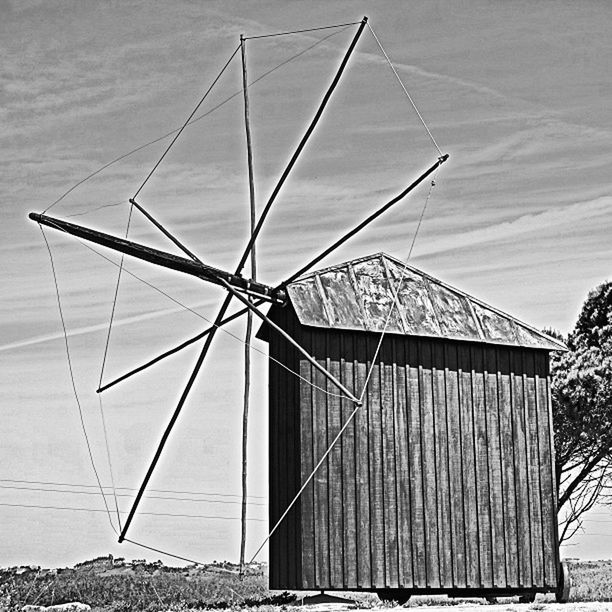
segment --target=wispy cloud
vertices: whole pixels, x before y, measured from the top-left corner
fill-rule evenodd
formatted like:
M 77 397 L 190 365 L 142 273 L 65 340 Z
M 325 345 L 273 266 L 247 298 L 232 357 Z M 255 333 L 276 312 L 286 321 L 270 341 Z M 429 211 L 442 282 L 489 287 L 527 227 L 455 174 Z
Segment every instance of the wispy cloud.
M 451 234 L 437 237 L 429 238 L 427 243 L 420 243 L 417 250 L 419 257 L 464 248 L 470 248 L 480 244 L 512 241 L 524 236 L 543 233 L 558 234 L 560 228 L 572 229 L 586 225 L 587 221 L 601 219 L 602 223 L 610 223 L 612 212 L 612 196 L 605 196 L 591 201 L 579 202 L 566 206 L 560 206 L 552 207 L 542 212 L 530 214 L 523 214 L 511 220 L 467 231 L 455 231 Z
M 185 312 L 185 308 L 176 307 L 172 308 L 168 308 L 133 316 L 116 319 L 113 323 L 113 327 L 122 327 L 131 325 L 139 322 L 157 319 Z M 32 337 L 6 344 L 0 345 L 0 352 L 13 350 L 57 340 L 64 338 L 64 332 L 59 332 Z M 108 329 L 108 322 L 104 323 L 74 328 L 67 331 L 68 338 L 100 332 Z M 189 306 L 194 309 L 204 306 L 210 306 L 211 302 L 208 300 Z M 201 315 L 203 324 L 212 323 Z

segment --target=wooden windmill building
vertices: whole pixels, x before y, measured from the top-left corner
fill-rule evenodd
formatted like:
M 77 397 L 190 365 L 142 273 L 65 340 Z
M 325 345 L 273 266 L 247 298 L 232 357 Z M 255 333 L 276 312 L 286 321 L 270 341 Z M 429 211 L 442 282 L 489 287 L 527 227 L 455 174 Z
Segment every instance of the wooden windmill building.
M 554 462 L 549 385 L 549 351 L 565 349 L 562 344 L 475 299 L 381 253 L 306 275 L 315 265 L 404 198 L 448 160 L 425 127 L 440 157 L 400 192 L 279 285 L 268 286 L 242 274 L 271 208 L 319 121 L 368 21 L 364 16 L 315 113 L 256 221 L 252 170 L 244 35 L 240 39 L 252 224 L 250 238 L 233 272 L 208 266 L 135 200 L 198 108 L 200 102 L 129 202 L 182 252 L 182 256 L 40 213 L 29 213 L 32 221 L 106 248 L 223 287 L 227 292 L 211 327 L 96 389 L 100 393 L 193 343 L 206 338 L 151 461 L 118 538 L 123 543 L 172 429 L 188 398 L 218 328 L 250 311 L 266 322 L 260 333 L 270 344 L 270 516 L 273 529 L 270 542 L 270 587 L 289 589 L 371 590 L 400 599 L 411 593 L 490 594 L 554 591 L 561 580 L 556 528 Z M 229 314 L 230 302 L 239 300 L 245 308 Z M 271 302 L 269 318 L 258 308 Z M 246 500 L 246 479 L 243 475 L 243 496 Z
M 560 574 L 556 517 L 556 493 L 549 379 L 549 352 L 566 348 L 557 341 L 478 300 L 382 253 L 305 275 L 287 286 L 288 305 L 273 305 L 269 316 L 357 396 L 361 393 L 400 279 L 401 285 L 360 409 L 270 541 L 270 587 L 277 589 L 370 590 L 393 596 L 421 593 L 474 594 L 529 593 L 557 590 Z M 277 522 L 355 408 L 289 343 L 264 325 L 259 333 L 270 347 L 270 525 Z

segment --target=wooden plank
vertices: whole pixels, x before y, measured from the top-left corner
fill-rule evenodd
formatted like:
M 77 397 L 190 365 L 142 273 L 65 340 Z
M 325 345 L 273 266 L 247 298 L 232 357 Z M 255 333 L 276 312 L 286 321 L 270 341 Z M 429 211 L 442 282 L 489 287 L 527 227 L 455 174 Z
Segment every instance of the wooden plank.
M 402 338 L 394 342 L 394 354 L 393 358 L 395 365 L 394 373 L 395 411 L 395 430 L 396 464 L 398 507 L 398 544 L 399 566 L 399 586 L 409 588 L 414 585 L 413 576 L 412 543 L 410 512 L 411 507 L 410 494 L 410 467 L 409 458 L 407 406 L 407 372 L 405 348 L 406 339 Z
M 500 438 L 497 362 L 497 349 L 487 345 L 484 349 L 485 406 L 488 450 L 489 488 L 490 493 L 491 525 L 490 523 L 492 549 L 491 560 L 494 587 L 505 587 L 507 583 L 506 578 L 506 551 L 504 522 L 504 494 L 502 474 L 502 464 Z
M 509 349 L 502 347 L 497 347 L 498 355 L 498 388 L 500 423 L 500 435 L 502 466 L 502 473 L 504 496 L 504 529 L 506 548 L 506 578 L 508 587 L 519 587 L 518 566 L 517 523 L 516 494 L 514 463 L 512 404 L 512 392 L 510 376 L 510 362 Z
M 370 536 L 370 488 L 369 465 L 370 448 L 368 422 L 369 400 L 367 392 L 364 397 L 364 406 L 356 413 L 355 422 L 356 433 L 355 444 L 357 490 L 356 501 L 358 529 L 357 534 L 358 588 L 371 588 L 373 583 L 372 576 L 372 554 Z M 356 388 L 359 397 L 364 387 L 367 373 L 367 347 L 366 334 L 356 334 L 355 341 L 356 349 L 355 372 Z
M 539 436 L 539 453 L 541 486 L 543 553 L 544 557 L 544 579 L 546 586 L 555 587 L 558 579 L 558 544 L 556 508 L 556 502 L 557 498 L 555 482 L 555 473 L 553 468 L 554 454 L 548 379 L 547 356 L 541 351 L 536 351 L 535 356 L 535 366 L 536 374 L 535 378 Z
M 437 474 L 435 440 L 435 428 L 432 379 L 432 356 L 431 341 L 422 338 L 419 342 L 420 350 L 419 382 L 420 390 L 421 430 L 422 441 L 421 446 L 421 453 L 423 468 L 424 518 L 424 526 L 426 553 L 426 583 L 429 588 L 436 588 L 440 586 L 440 581 L 438 541 L 437 481 Z
M 432 376 L 435 431 L 435 446 L 437 477 L 437 508 L 440 587 L 453 587 L 453 559 L 450 492 L 449 471 L 448 444 L 447 405 L 445 378 L 445 367 L 444 344 L 435 340 L 432 344 Z
M 279 408 L 279 399 L 277 394 L 279 373 L 279 364 L 269 361 L 269 438 L 270 442 L 268 451 L 269 459 L 269 525 L 273 526 L 280 515 L 280 506 L 277 470 L 279 465 L 278 453 L 280 448 L 276 442 L 280 437 L 278 430 Z M 275 533 L 271 538 L 269 546 L 270 566 L 270 588 L 277 588 L 282 586 L 280 572 L 281 564 L 279 552 L 279 534 Z M 269 345 L 270 356 L 278 357 L 278 336 L 272 336 Z
M 469 345 L 462 343 L 458 345 L 460 393 L 460 414 L 461 428 L 463 493 L 464 515 L 470 523 L 466 525 L 465 535 L 466 547 L 466 586 L 474 588 L 480 585 L 479 567 L 479 518 L 477 508 L 477 485 L 475 463 L 475 449 L 473 416 L 472 371 Z
M 485 406 L 487 421 L 487 440 L 488 450 L 487 457 L 489 465 L 489 485 L 491 516 L 491 561 L 493 572 L 493 587 L 506 587 L 506 545 L 504 523 L 504 495 L 502 473 L 502 464 L 499 425 L 499 405 L 497 389 L 498 378 L 497 369 L 497 350 L 491 346 L 485 346 L 484 350 Z
M 277 395 L 279 400 L 279 408 L 283 406 L 280 420 L 281 426 L 279 432 L 282 452 L 279 458 L 280 462 L 277 473 L 281 480 L 279 484 L 281 504 L 280 512 L 284 513 L 290 502 L 290 495 L 293 488 L 291 480 L 289 467 L 294 459 L 292 448 L 292 422 L 293 416 L 287 393 L 288 379 L 289 373 L 283 369 L 279 374 Z M 291 577 L 295 551 L 292 545 L 292 520 L 294 516 L 294 509 L 284 519 L 279 529 L 279 537 L 281 541 L 281 546 L 283 583 L 288 585 L 292 584 Z M 280 339 L 279 346 L 279 360 L 283 363 L 288 364 L 288 350 L 287 343 Z
M 303 484 L 311 473 L 314 467 L 313 455 L 314 451 L 314 389 L 308 382 L 312 380 L 313 368 L 305 359 L 299 359 L 299 373 L 303 379 L 300 384 L 301 483 Z M 303 588 L 314 589 L 316 585 L 315 526 L 314 483 L 312 479 L 305 489 L 301 496 L 302 530 L 301 536 L 302 550 L 302 576 Z M 301 340 L 305 348 L 312 351 L 312 332 L 304 327 L 301 331 Z
M 301 419 L 300 392 L 300 380 L 295 374 L 286 372 L 285 375 L 290 382 L 290 387 L 288 392 L 289 404 L 292 408 L 293 422 L 293 430 L 292 439 L 294 446 L 292 450 L 294 459 L 291 468 L 291 476 L 293 487 L 290 496 L 291 500 L 301 488 L 301 458 L 302 454 L 300 425 Z M 301 538 L 302 510 L 302 501 L 301 496 L 293 511 L 294 532 L 293 541 L 294 550 L 291 551 L 295 561 L 294 567 L 295 573 L 294 580 L 295 588 L 302 588 L 302 561 Z M 288 357 L 289 365 L 292 372 L 299 372 L 299 357 L 296 350 L 291 348 Z M 300 327 L 296 316 L 293 311 L 289 311 L 292 337 L 300 338 Z
M 408 344 L 407 384 L 408 388 L 408 436 L 410 471 L 411 533 L 414 583 L 414 587 L 426 587 L 426 570 L 424 561 L 426 552 L 425 541 L 423 474 L 421 451 L 421 443 L 422 437 L 420 411 L 420 397 L 417 341 L 413 339 Z
M 344 552 L 344 575 L 346 588 L 358 588 L 358 571 L 357 558 L 358 554 L 357 539 L 358 524 L 357 517 L 356 459 L 355 450 L 356 417 L 344 432 L 341 439 L 342 459 L 342 499 L 344 518 L 343 548 Z M 360 393 L 356 388 L 354 377 L 355 365 L 354 333 L 341 333 L 341 351 L 342 357 L 341 364 L 342 382 L 355 393 Z M 345 399 L 341 401 L 342 423 L 346 423 L 354 408 L 354 404 Z
M 290 366 L 293 373 L 284 375 L 291 377 L 291 403 L 293 410 L 294 433 L 293 437 L 295 445 L 293 450 L 295 459 L 292 468 L 292 479 L 295 484 L 291 499 L 301 489 L 301 459 L 302 455 L 301 428 L 300 379 L 295 373 L 299 372 L 299 356 L 296 350 L 291 350 L 291 357 Z M 303 588 L 302 541 L 302 500 L 301 496 L 295 507 L 295 522 L 294 549 L 293 554 L 296 560 L 295 569 L 295 579 L 296 589 Z M 300 338 L 301 328 L 294 312 L 290 310 L 293 334 L 295 338 Z
M 379 357 L 380 361 L 380 391 L 382 422 L 382 451 L 385 548 L 385 587 L 396 589 L 399 585 L 398 529 L 397 487 L 396 482 L 396 461 L 397 453 L 395 442 L 394 402 L 395 394 L 393 385 L 394 381 L 393 336 L 386 336 L 381 346 Z
M 275 458 L 272 476 L 276 502 L 275 514 L 273 522 L 275 525 L 287 506 L 286 496 L 287 492 L 287 471 L 286 466 L 289 459 L 287 455 L 288 451 L 287 438 L 289 426 L 289 419 L 286 408 L 285 385 L 285 379 L 282 368 L 278 366 L 272 381 L 272 390 L 276 407 L 273 436 L 275 451 Z M 289 567 L 292 560 L 287 551 L 288 543 L 289 526 L 286 518 L 279 527 L 276 533 L 276 557 L 275 580 L 281 586 L 290 584 Z M 281 337 L 275 334 L 274 341 L 276 354 L 282 363 L 286 363 L 286 347 Z
M 315 505 L 315 547 L 316 569 L 316 589 L 322 589 L 331 587 L 330 570 L 329 511 L 328 487 L 329 477 L 329 457 L 321 466 L 314 477 Z M 328 410 L 327 379 L 322 373 L 315 369 L 313 379 L 316 387 L 313 392 L 314 401 L 313 412 L 313 460 L 314 466 L 322 458 L 328 446 L 328 425 L 327 420 Z M 326 354 L 325 332 L 317 330 L 313 334 L 313 352 L 319 363 L 325 367 L 327 360 L 320 357 Z
M 330 572 L 330 582 L 333 588 L 341 588 L 345 586 L 343 566 L 344 562 L 343 537 L 344 529 L 343 513 L 342 472 L 342 447 L 340 443 L 336 443 L 329 455 L 328 462 L 329 466 L 328 481 L 329 554 Z M 338 391 L 335 387 L 328 385 L 329 394 L 327 401 L 327 425 L 328 429 L 327 434 L 328 446 L 333 441 L 342 427 L 341 416 L 341 399 Z M 327 347 L 327 368 L 336 378 L 340 378 L 340 341 L 338 331 L 326 331 Z
M 475 453 L 476 465 L 478 531 L 480 578 L 479 586 L 489 588 L 493 587 L 492 540 L 491 517 L 491 495 L 489 483 L 489 466 L 487 416 L 485 406 L 485 392 L 486 382 L 484 368 L 484 349 L 482 345 L 472 345 L 471 350 L 472 372 L 472 388 L 474 424 Z
M 516 495 L 517 521 L 518 579 L 520 586 L 532 586 L 531 567 L 531 538 L 529 506 L 529 476 L 528 469 L 523 379 L 523 367 L 520 349 L 511 349 L 510 354 L 512 397 L 512 413 L 515 479 Z
M 526 410 L 529 487 L 529 502 L 531 522 L 531 552 L 532 580 L 535 587 L 544 587 L 543 547 L 542 534 L 542 509 L 539 455 L 539 432 L 535 380 L 535 367 L 533 351 L 523 349 L 523 358 L 524 378 L 523 382 L 524 400 Z
M 293 467 L 293 477 L 295 484 L 295 494 L 299 491 L 302 485 L 302 437 L 301 433 L 302 411 L 300 400 L 300 394 L 302 382 L 298 376 L 292 374 L 293 387 L 292 394 L 294 409 L 294 426 L 295 430 L 294 437 L 296 446 L 294 450 L 295 461 Z M 302 533 L 303 505 L 303 497 L 301 496 L 296 509 L 295 549 L 296 555 L 296 578 L 295 576 L 296 588 L 300 589 L 304 588 L 303 572 Z M 300 369 L 300 357 L 297 351 L 292 350 L 291 367 L 293 372 L 298 373 Z M 291 315 L 293 323 L 293 329 L 294 337 L 299 338 L 303 330 L 300 325 L 296 315 L 292 310 Z
M 377 361 L 372 369 L 367 389 L 368 401 L 368 421 L 370 452 L 369 457 L 370 487 L 370 527 L 372 575 L 373 586 L 377 588 L 385 588 L 385 539 L 384 506 L 383 459 L 381 399 L 380 386 L 380 365 Z M 368 334 L 368 367 L 376 351 L 378 337 Z
M 465 587 L 467 578 L 466 569 L 466 553 L 465 534 L 468 518 L 464 516 L 463 493 L 462 464 L 462 450 L 460 408 L 458 366 L 457 345 L 449 342 L 445 344 L 445 360 L 446 364 L 445 373 L 446 382 L 449 474 L 451 515 L 452 556 L 453 560 L 453 583 L 455 587 L 460 588 Z
M 543 363 L 542 368 L 546 373 L 546 397 L 548 408 L 548 422 L 550 434 L 550 445 L 551 453 L 550 462 L 553 512 L 555 518 L 552 522 L 553 530 L 553 542 L 554 566 L 557 571 L 557 583 L 560 578 L 559 574 L 561 559 L 560 561 L 559 537 L 557 515 L 558 491 L 556 477 L 556 456 L 554 441 L 554 433 L 551 390 L 550 359 L 549 351 L 540 352 Z

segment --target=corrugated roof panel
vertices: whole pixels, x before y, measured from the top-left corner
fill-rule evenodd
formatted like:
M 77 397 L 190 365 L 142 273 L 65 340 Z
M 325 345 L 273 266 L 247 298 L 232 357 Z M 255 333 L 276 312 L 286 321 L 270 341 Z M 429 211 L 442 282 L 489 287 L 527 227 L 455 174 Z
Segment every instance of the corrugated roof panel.
M 541 335 L 534 330 L 530 329 L 526 326 L 515 320 L 515 329 L 521 346 L 536 348 L 550 348 L 551 343 L 546 336 Z M 561 343 L 558 343 L 557 351 L 561 347 Z
M 392 306 L 397 282 L 401 277 L 401 287 L 398 293 L 398 303 L 391 314 L 387 329 L 389 333 L 418 335 L 521 346 L 551 350 L 567 350 L 562 343 L 500 311 L 487 305 L 457 289 L 452 288 L 420 271 L 384 254 L 376 254 L 306 275 L 286 287 L 301 325 L 370 331 L 382 331 Z
M 435 282 L 430 282 L 429 286 L 435 306 L 439 314 L 439 322 L 442 334 L 448 337 L 467 339 L 480 339 L 480 335 L 477 324 L 465 297 Z
M 364 321 L 359 305 L 358 299 L 350 279 L 348 268 L 333 270 L 323 273 L 317 275 L 323 288 L 327 302 L 328 311 L 332 319 L 332 327 L 344 327 L 360 329 L 368 328 Z
M 361 261 L 352 265 L 358 289 L 369 325 L 367 329 L 375 331 L 383 331 L 388 318 L 386 330 L 391 333 L 405 333 L 397 308 L 391 308 L 394 300 L 394 294 L 389 285 L 389 281 L 381 258 L 377 257 L 367 261 Z
M 477 302 L 471 301 L 472 306 L 481 326 L 486 338 L 491 341 L 497 341 L 507 343 L 516 344 L 517 338 L 514 332 L 514 326 L 511 320 L 503 316 L 491 309 L 485 307 Z
M 423 277 L 387 258 L 386 264 L 395 287 L 401 278 L 401 285 L 398 295 L 401 312 L 406 325 L 406 333 L 417 335 L 429 335 L 440 336 L 441 332 L 434 307 L 432 303 L 426 283 Z
M 316 326 L 329 326 L 330 324 L 325 308 L 324 302 L 319 293 L 316 283 L 310 280 L 292 282 L 287 288 L 291 301 L 302 324 Z

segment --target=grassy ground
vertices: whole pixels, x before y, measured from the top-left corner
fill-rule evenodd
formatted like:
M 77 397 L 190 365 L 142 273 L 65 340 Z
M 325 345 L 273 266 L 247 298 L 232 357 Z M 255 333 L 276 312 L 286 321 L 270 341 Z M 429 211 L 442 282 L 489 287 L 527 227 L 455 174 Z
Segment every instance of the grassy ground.
M 605 561 L 587 562 L 574 561 L 569 563 L 572 578 L 571 601 L 593 601 L 612 602 L 612 560 Z M 608 608 L 612 611 L 612 605 Z
M 168 568 L 155 564 L 134 566 L 112 567 L 101 564 L 61 570 L 41 570 L 37 568 L 23 571 L 0 570 L 0 610 L 16 610 L 25 605 L 50 605 L 78 600 L 104 612 L 127 612 L 133 610 L 151 612 L 174 610 L 178 612 L 197 609 L 240 609 L 248 607 L 255 612 L 278 612 L 296 599 L 293 594 L 268 591 L 265 567 L 252 568 L 243 579 L 239 578 L 236 567 L 229 564 L 217 564 L 204 568 Z M 572 578 L 571 605 L 558 607 L 551 595 L 539 595 L 535 603 L 518 605 L 515 598 L 500 600 L 497 606 L 487 605 L 484 600 L 453 600 L 443 597 L 413 597 L 406 607 L 411 608 L 429 606 L 431 610 L 459 606 L 463 612 L 473 609 L 493 612 L 497 610 L 560 610 L 572 612 L 612 610 L 612 603 L 591 604 L 587 602 L 612 602 L 612 561 L 586 562 L 569 562 Z M 394 604 L 382 604 L 375 595 L 369 593 L 351 594 L 360 609 L 389 608 Z

